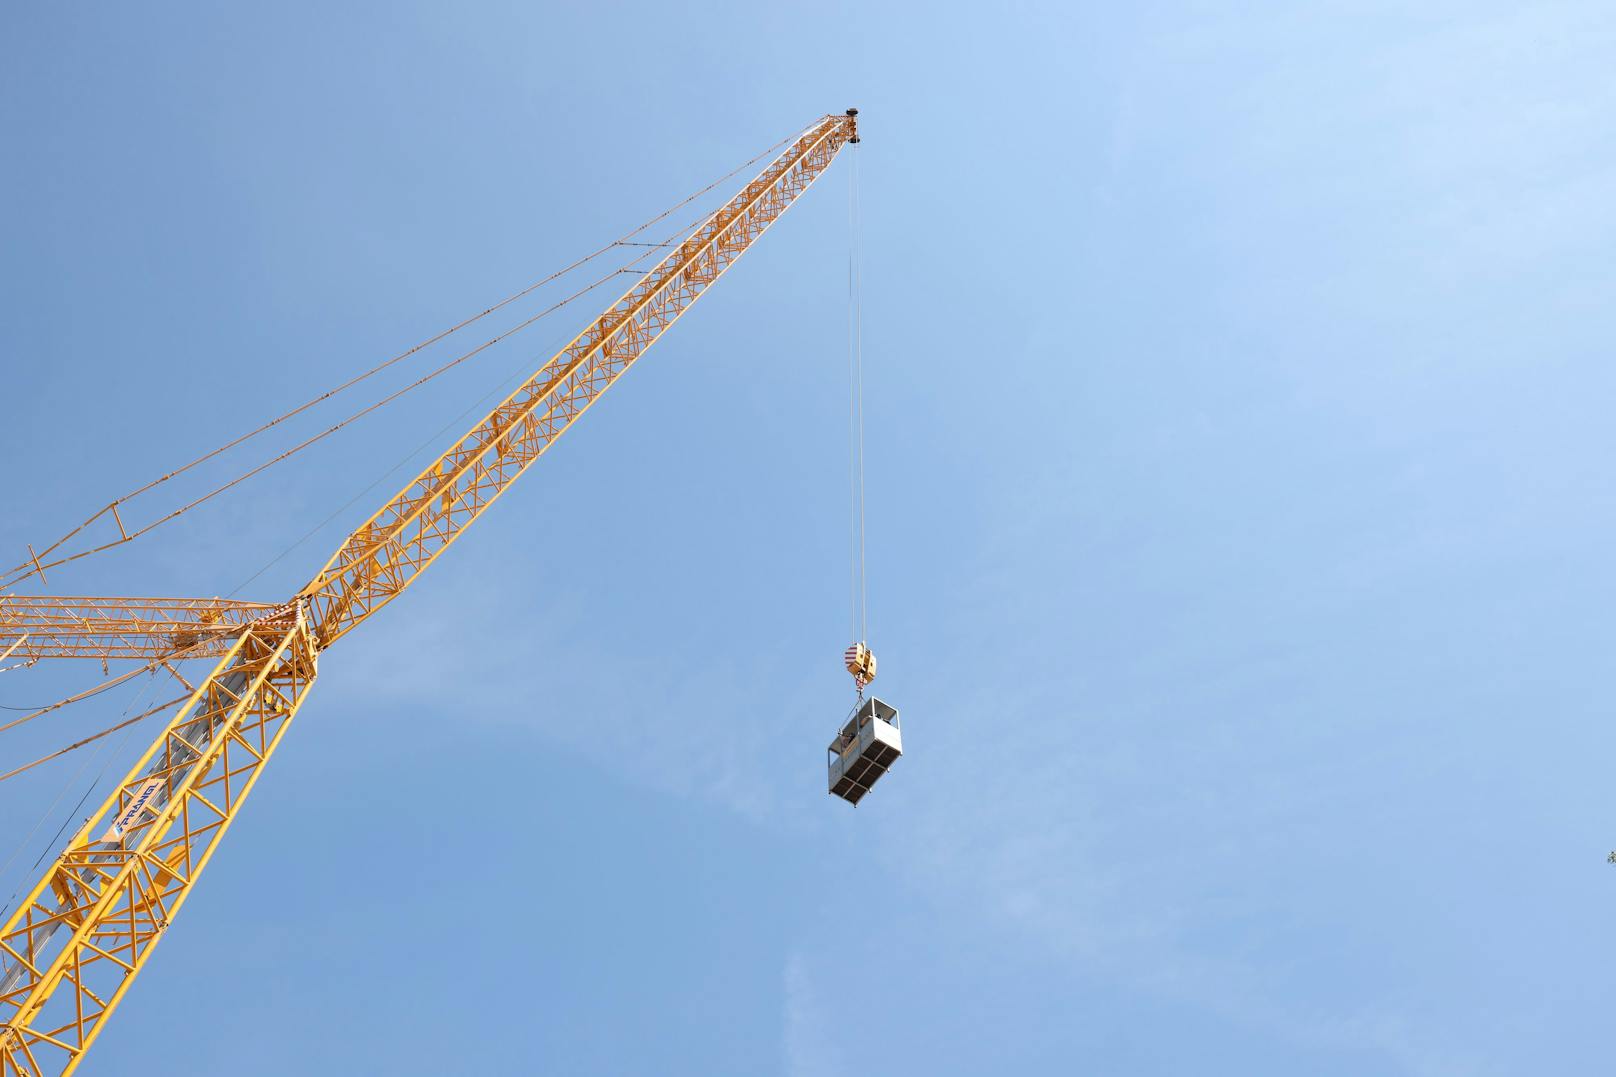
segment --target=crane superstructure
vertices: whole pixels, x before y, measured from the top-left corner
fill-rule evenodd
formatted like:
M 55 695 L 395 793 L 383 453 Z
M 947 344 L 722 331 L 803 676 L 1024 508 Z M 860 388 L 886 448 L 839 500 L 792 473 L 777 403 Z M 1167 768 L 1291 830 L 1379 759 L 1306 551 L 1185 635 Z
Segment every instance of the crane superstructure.
M 312 580 L 285 604 L 261 604 L 212 599 L 51 598 L 0 595 L 0 653 L 27 661 L 58 657 L 126 658 L 219 657 L 113 792 L 75 834 L 0 930 L 0 1077 L 45 1077 L 73 1072 L 173 921 L 314 685 L 321 653 L 402 592 L 669 328 L 825 170 L 843 146 L 858 141 L 857 109 L 816 120 L 742 189 L 351 535 Z

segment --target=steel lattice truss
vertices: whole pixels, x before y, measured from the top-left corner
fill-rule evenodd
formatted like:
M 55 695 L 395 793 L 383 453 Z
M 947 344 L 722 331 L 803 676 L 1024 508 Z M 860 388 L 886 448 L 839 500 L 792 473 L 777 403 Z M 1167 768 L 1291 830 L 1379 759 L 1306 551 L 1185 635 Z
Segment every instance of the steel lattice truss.
M 305 620 L 299 614 L 288 627 L 248 626 L 99 811 L 77 833 L 0 933 L 0 1012 L 5 1018 L 0 1045 L 0 1074 L 33 1077 L 72 1071 L 176 914 L 293 718 L 316 673 L 316 650 Z
M 227 653 L 247 625 L 269 618 L 284 627 L 293 619 L 294 605 L 278 606 L 213 598 L 118 598 L 0 595 L 0 654 L 23 660 L 69 657 L 116 659 L 155 659 L 183 652 L 187 658 L 218 657 Z
M 853 131 L 850 117 L 828 117 L 802 137 L 605 312 L 351 536 L 305 591 L 317 637 L 327 646 L 393 598 L 434 559 L 636 361 L 680 314 L 684 313 L 825 168 Z
M 317 654 L 397 596 L 594 403 L 761 235 L 857 136 L 855 111 L 817 121 L 741 191 L 352 535 L 292 602 L 279 606 L 210 599 L 49 598 L 0 595 L 0 653 L 31 660 L 46 657 L 143 658 L 218 656 L 219 661 L 120 784 L 71 841 L 0 931 L 0 1077 L 40 1077 L 72 1073 L 159 941 L 294 717 L 315 677 Z

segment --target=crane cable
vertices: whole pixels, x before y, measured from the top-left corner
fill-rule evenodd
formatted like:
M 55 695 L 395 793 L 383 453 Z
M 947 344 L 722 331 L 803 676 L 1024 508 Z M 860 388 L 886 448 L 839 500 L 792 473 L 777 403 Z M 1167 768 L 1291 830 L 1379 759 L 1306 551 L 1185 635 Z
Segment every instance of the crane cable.
M 527 326 L 564 305 L 607 282 L 620 273 L 621 269 L 615 270 L 511 330 L 450 362 L 381 401 L 371 405 L 320 434 L 211 492 L 193 504 L 198 504 L 243 481 L 321 439 L 360 417 L 399 397 L 498 341 Z M 142 673 L 155 670 L 157 666 L 172 660 L 185 660 L 188 650 L 202 646 L 201 641 L 192 647 L 163 656 L 87 690 L 43 706 L 28 707 L 0 704 L 0 710 L 32 712 L 0 724 L 0 734 L 40 717 L 100 694 Z M 0 775 L 0 781 L 4 781 L 42 764 L 85 746 L 111 733 L 132 725 L 158 711 L 188 697 L 180 696 L 133 717 L 119 722 L 101 731 Z M 309 532 L 256 572 L 233 591 L 232 596 L 330 522 L 343 511 L 386 478 L 384 474 Z M 186 510 L 182 508 L 130 537 L 134 538 Z M 452 425 L 498 390 L 497 386 L 448 425 Z M 390 474 L 426 447 L 424 443 L 386 474 Z M 669 247 L 674 239 L 660 243 L 635 245 L 659 249 Z M 655 251 L 648 251 L 632 261 L 639 262 Z
M 28 711 L 22 717 L 10 720 L 0 725 L 0 733 L 6 732 L 39 717 L 100 694 L 145 672 L 151 672 L 169 662 L 184 661 L 192 657 L 191 652 L 204 646 L 210 641 L 200 640 L 188 646 L 158 657 L 142 665 L 90 688 L 47 705 L 36 707 L 0 705 L 0 709 L 17 712 Z
M 741 171 L 777 150 L 782 146 L 800 136 L 805 127 L 778 142 L 684 200 L 638 227 L 621 238 L 524 290 L 509 297 L 479 314 L 365 373 L 358 376 L 299 407 L 271 421 L 223 446 L 140 488 L 105 508 L 42 552 L 48 554 L 117 505 L 243 442 L 288 418 L 358 383 L 431 344 L 530 293 L 538 287 L 555 279 L 618 246 L 647 248 L 642 254 L 638 255 L 625 266 L 615 269 L 576 292 L 516 326 L 449 362 L 376 403 L 364 408 L 319 434 L 215 489 L 202 497 L 135 532 L 104 546 L 65 557 L 55 562 L 47 562 L 45 567 L 50 567 L 96 553 L 139 537 L 161 524 L 210 499 L 337 431 L 350 423 L 392 401 L 496 343 L 523 329 L 625 272 L 636 271 L 632 268 L 652 255 L 675 244 L 681 237 L 712 216 L 712 212 L 702 214 L 693 225 L 678 230 L 667 239 L 660 242 L 630 242 L 631 237 L 641 233 L 717 187 Z M 88 690 L 39 708 L 28 708 L 0 705 L 3 709 L 16 711 L 31 710 L 31 712 L 0 725 L 0 732 L 7 731 L 46 714 L 99 694 L 144 672 L 153 671 L 158 665 L 171 660 L 184 660 L 187 649 L 163 657 Z M 186 698 L 181 696 L 143 712 L 131 718 L 125 718 L 103 730 L 1 775 L 0 781 L 4 781 L 42 764 L 90 744 L 118 730 L 130 727 L 141 720 Z M 238 591 L 327 524 L 365 493 L 385 479 L 383 475 L 331 516 L 295 542 L 236 589 Z M 38 562 L 39 554 L 13 572 L 27 570 L 10 580 L 0 581 L 0 591 L 33 575 L 43 575 Z M 425 447 L 424 443 L 387 473 L 395 471 Z
M 603 285 L 625 271 L 635 271 L 634 266 L 649 256 L 649 252 L 636 257 L 626 267 L 615 269 L 521 323 L 448 361 L 414 381 L 278 454 L 139 529 L 102 546 L 47 562 L 45 567 L 53 567 L 119 546 L 138 538 L 224 493 L 334 434 L 367 415 L 393 402 Z M 0 588 L 8 588 L 33 575 L 43 575 L 38 566 L 24 563 L 22 574 L 0 584 Z M 70 534 L 53 546 L 59 546 Z
M 118 722 L 106 728 L 0 775 L 0 783 L 92 743 L 119 730 L 129 727 L 158 712 L 166 709 L 189 698 L 190 692 L 159 704 L 131 717 L 123 718 Z
M 490 399 L 501 393 L 530 371 L 525 367 L 507 377 L 453 418 L 320 522 L 286 547 L 230 591 L 226 597 L 233 597 L 300 546 L 326 527 L 389 477 L 399 470 Z M 631 260 L 626 266 L 614 270 L 513 329 L 506 336 L 526 327 L 624 273 L 640 273 L 639 264 L 654 251 L 649 251 Z M 657 243 L 618 243 L 625 246 L 667 249 L 711 218 L 714 213 L 705 213 L 694 222 L 679 229 L 668 239 Z M 457 359 L 367 410 L 373 410 L 467 358 L 469 354 Z M 325 437 L 358 415 L 318 436 Z M 498 340 L 486 343 L 477 351 L 487 347 Z
M 30 558 L 6 571 L 0 579 L 0 590 L 8 589 L 35 575 L 43 579 L 45 570 L 128 543 L 269 468 L 343 428 L 350 423 L 409 392 L 634 267 L 659 249 L 671 245 L 673 239 L 657 244 L 630 242 L 637 236 L 713 190 L 801 135 L 807 124 L 673 206 L 602 247 L 453 326 L 259 426 L 108 503 L 76 527 L 39 552 L 29 546 Z M 649 248 L 644 253 L 533 317 L 451 361 L 377 403 L 355 413 L 335 425 L 134 532 L 126 531 L 118 507 L 334 396 L 366 380 L 615 249 L 628 246 Z M 119 529 L 119 538 L 87 550 L 49 560 L 51 554 L 109 513 Z
M 117 758 L 139 718 L 147 716 L 159 707 L 148 711 L 133 720 L 121 722 L 117 728 L 130 727 L 123 739 L 104 760 L 100 770 L 85 788 L 77 804 L 64 818 L 56 833 L 43 848 L 30 869 L 30 873 L 38 868 L 43 859 L 56 845 L 62 834 L 104 778 L 112 762 Z M 4 879 L 11 866 L 55 810 L 69 790 L 83 775 L 101 753 L 87 755 L 76 771 L 62 785 L 52 802 L 0 866 L 0 880 Z M 155 674 L 150 681 L 133 695 L 123 710 L 125 716 L 155 686 Z M 24 884 L 20 881 L 0 911 L 0 918 L 8 917 Z M 29 769 L 42 760 L 21 769 Z
M 849 177 L 848 337 L 849 413 L 850 558 L 850 613 L 852 637 L 856 644 L 868 645 L 868 596 L 866 550 L 866 503 L 864 465 L 864 411 L 862 357 L 862 267 L 860 263 L 859 225 L 860 221 L 858 170 L 858 147 L 854 144 Z M 860 681 L 858 691 L 862 699 L 863 685 Z

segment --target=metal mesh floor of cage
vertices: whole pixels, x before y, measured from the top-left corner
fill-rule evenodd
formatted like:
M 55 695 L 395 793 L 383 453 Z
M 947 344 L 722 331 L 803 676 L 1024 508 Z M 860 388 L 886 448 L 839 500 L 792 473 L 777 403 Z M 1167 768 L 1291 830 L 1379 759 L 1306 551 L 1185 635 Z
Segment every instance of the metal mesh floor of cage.
M 828 748 L 828 771 L 829 793 L 856 805 L 902 754 L 902 742 L 897 709 L 872 696 L 857 706 Z

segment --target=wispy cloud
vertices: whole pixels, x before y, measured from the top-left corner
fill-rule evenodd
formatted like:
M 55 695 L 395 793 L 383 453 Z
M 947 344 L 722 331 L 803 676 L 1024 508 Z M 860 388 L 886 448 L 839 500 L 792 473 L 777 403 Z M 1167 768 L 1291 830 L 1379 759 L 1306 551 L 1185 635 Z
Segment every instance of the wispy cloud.
M 1483 1052 L 1415 1019 L 1409 1008 L 1343 1000 L 1332 1011 L 1317 983 L 1301 991 L 1292 961 L 1265 951 L 1265 941 L 1292 928 L 1283 900 L 1250 871 L 1270 858 L 1282 863 L 1305 837 L 1324 772 L 1253 781 L 1249 774 L 1222 778 L 1197 771 L 1216 739 L 1242 734 L 1223 723 L 1197 730 L 1186 723 L 1176 747 L 1130 734 L 1116 720 L 1052 710 L 1049 693 L 1005 691 L 960 701 L 961 716 L 931 715 L 918 739 L 927 755 L 924 785 L 905 788 L 904 798 L 918 801 L 886 835 L 886 855 L 917 900 L 927 901 L 960 932 L 977 933 L 989 924 L 1021 934 L 1031 951 L 1066 955 L 1075 971 L 1182 1003 L 1301 1048 L 1377 1052 L 1414 1077 L 1457 1077 L 1499 1072 Z M 963 715 L 993 713 L 1004 730 L 1022 729 L 1026 736 L 996 735 Z M 1183 685 L 1184 699 L 1208 694 L 1206 686 Z
M 793 953 L 785 964 L 783 978 L 784 1069 L 787 1077 L 836 1077 L 847 1072 L 835 1048 L 833 1015 L 825 1012 L 806 961 L 800 953 Z
M 657 650 L 621 646 L 577 628 L 587 621 L 562 591 L 546 591 L 523 565 L 513 563 L 504 579 L 480 577 L 453 590 L 408 594 L 409 616 L 387 609 L 368 625 L 366 646 L 345 657 L 345 675 L 366 686 L 366 700 L 412 712 L 454 713 L 456 721 L 497 724 L 523 729 L 548 746 L 584 757 L 610 772 L 653 789 L 716 803 L 749 819 L 794 829 L 793 812 L 783 811 L 818 779 L 817 754 L 801 757 L 801 742 L 791 734 L 792 716 L 816 713 L 803 677 L 774 679 L 767 647 L 752 648 L 745 655 L 691 638 L 671 638 Z M 782 786 L 781 775 L 801 776 L 802 785 Z M 542 616 L 535 615 L 533 595 L 545 595 Z M 475 623 L 466 623 L 467 609 L 480 611 Z M 835 715 L 823 721 L 826 741 Z

